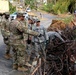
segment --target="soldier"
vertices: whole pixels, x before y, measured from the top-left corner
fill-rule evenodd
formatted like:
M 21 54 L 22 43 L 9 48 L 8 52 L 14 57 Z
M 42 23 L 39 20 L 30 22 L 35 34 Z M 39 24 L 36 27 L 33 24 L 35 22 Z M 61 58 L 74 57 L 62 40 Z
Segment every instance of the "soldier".
M 46 42 L 48 39 L 48 37 L 46 35 L 46 28 L 45 30 L 44 26 L 40 25 L 40 20 L 38 18 L 36 21 L 36 25 L 34 29 L 32 29 L 40 34 L 40 36 L 38 37 L 34 36 L 32 39 L 33 44 L 34 42 L 34 46 L 35 48 L 34 49 L 36 57 L 38 58 L 40 56 L 39 52 L 40 53 L 42 54 L 43 52 L 40 47 L 41 44 L 41 46 L 45 51 L 45 46 Z M 40 46 L 39 44 L 40 42 Z
M 4 42 L 6 45 L 6 50 L 5 57 L 6 59 L 10 59 L 11 58 L 10 51 L 10 47 L 11 49 L 9 42 L 9 38 L 10 34 L 9 29 L 9 13 L 4 13 L 2 17 L 1 30 L 1 31 L 3 38 Z
M 2 13 L 0 13 L 0 26 L 1 28 L 2 18 Z
M 25 68 L 25 65 L 27 65 L 27 60 L 28 56 L 26 50 L 25 51 L 26 47 L 26 42 L 24 41 L 27 40 L 27 36 L 28 34 L 37 36 L 40 34 L 38 33 L 28 29 L 27 25 L 22 25 L 22 23 L 20 23 L 24 20 L 24 16 L 23 13 L 18 13 L 17 15 L 17 19 L 13 20 L 10 24 L 10 34 L 11 32 L 10 39 L 10 44 L 12 45 L 14 54 L 13 55 L 13 69 L 16 69 L 20 71 L 26 71 L 29 69 Z M 26 37 L 25 40 L 23 35 L 23 34 L 27 34 L 24 36 Z
M 52 40 L 56 38 L 55 37 L 59 38 L 62 42 L 66 42 L 65 41 L 58 32 L 53 31 L 49 31 L 48 33 L 47 31 L 47 35 L 51 41 Z
M 28 19 L 28 29 L 33 30 L 35 26 L 34 23 L 35 23 L 33 18 L 31 17 L 29 18 Z M 28 45 L 30 43 L 32 36 L 28 35 Z
M 26 49 L 29 56 L 27 57 L 29 57 L 28 61 L 30 61 L 31 54 L 33 46 L 32 48 L 32 41 L 31 43 L 32 36 L 28 34 L 27 45 Z M 28 29 L 33 30 L 34 26 L 35 28 L 34 21 L 33 17 L 29 17 L 28 20 Z

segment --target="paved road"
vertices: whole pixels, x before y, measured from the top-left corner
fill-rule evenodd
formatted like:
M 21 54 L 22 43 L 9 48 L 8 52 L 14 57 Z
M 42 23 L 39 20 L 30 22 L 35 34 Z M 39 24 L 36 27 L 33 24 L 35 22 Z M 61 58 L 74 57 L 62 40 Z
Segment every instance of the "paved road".
M 38 11 L 37 13 L 35 10 L 34 13 L 36 12 L 36 14 L 40 19 L 41 20 L 41 24 L 44 25 L 45 28 L 49 28 L 48 27 L 51 23 L 53 18 L 54 19 L 58 18 L 58 17 L 51 14 L 48 14 L 44 12 L 45 13 Z M 41 13 L 42 14 L 42 18 L 40 18 L 40 14 Z
M 8 60 L 7 61 L 4 57 L 5 51 L 5 44 L 3 43 L 3 39 L 1 33 L 0 35 L 0 75 L 25 75 L 25 73 L 24 72 L 20 72 L 12 69 L 12 59 Z M 48 26 L 49 25 L 50 25 L 52 19 L 55 18 L 55 17 L 48 14 L 43 14 L 43 18 L 45 18 L 45 20 L 41 20 L 41 24 L 45 25 L 46 29 Z M 39 15 L 39 12 L 36 13 Z M 44 21 L 45 21 L 45 22 L 44 23 Z

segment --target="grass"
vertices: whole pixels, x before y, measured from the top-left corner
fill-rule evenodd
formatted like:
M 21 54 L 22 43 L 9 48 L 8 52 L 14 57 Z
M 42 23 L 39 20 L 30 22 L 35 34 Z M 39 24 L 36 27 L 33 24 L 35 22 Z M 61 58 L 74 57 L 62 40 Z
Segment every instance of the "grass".
M 65 23 L 68 24 L 73 20 L 73 16 L 71 14 L 70 16 L 64 17 L 60 17 L 59 20 L 61 20 Z
M 69 17 L 63 18 L 62 20 L 67 24 L 68 24 L 72 21 L 73 17 L 71 16 Z

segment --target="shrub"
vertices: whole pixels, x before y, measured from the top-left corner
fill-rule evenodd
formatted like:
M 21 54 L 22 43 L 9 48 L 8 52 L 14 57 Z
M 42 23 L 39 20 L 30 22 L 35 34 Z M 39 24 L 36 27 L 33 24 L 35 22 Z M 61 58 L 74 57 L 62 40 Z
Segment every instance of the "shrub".
M 42 10 L 46 11 L 47 12 L 52 12 L 53 10 L 52 11 L 53 3 L 48 3 L 46 6 L 44 3 Z
M 73 16 L 68 16 L 70 17 L 61 18 L 61 20 L 65 22 L 67 24 L 68 24 L 73 20 Z
M 35 3 L 36 3 L 35 0 L 25 0 L 25 5 L 28 6 L 29 4 L 31 9 L 36 8 Z
M 11 3 L 9 3 L 9 8 L 10 14 L 16 11 L 16 7 L 14 5 L 13 7 Z
M 53 6 L 53 10 L 55 14 L 59 14 L 64 13 L 68 11 L 68 7 L 70 3 L 70 1 L 64 0 L 66 1 L 60 0 Z

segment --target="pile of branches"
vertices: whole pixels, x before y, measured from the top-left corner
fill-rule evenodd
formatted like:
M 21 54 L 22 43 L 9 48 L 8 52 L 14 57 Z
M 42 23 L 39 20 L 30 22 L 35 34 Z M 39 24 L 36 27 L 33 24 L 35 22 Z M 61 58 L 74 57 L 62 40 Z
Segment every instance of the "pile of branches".
M 56 42 L 58 39 L 57 40 L 53 42 L 52 40 L 48 45 L 48 47 L 46 51 L 46 59 L 45 57 L 41 58 L 39 58 L 38 64 L 36 68 L 34 70 L 31 75 L 73 75 L 75 73 L 75 69 L 74 68 L 73 63 L 75 63 L 76 59 L 76 41 L 75 40 L 67 41 L 63 43 L 62 41 L 61 43 L 59 42 L 60 43 Z
M 63 42 L 60 42 L 58 38 L 55 38 L 53 41 L 52 39 L 48 45 L 47 52 L 47 60 L 50 64 L 52 60 L 53 61 L 55 61 L 53 63 L 55 62 L 54 66 L 52 63 L 52 65 L 55 67 L 53 68 L 57 70 L 54 71 L 54 69 L 52 73 L 50 68 L 49 70 L 48 70 L 46 75 L 75 75 L 76 71 L 76 69 L 74 65 L 76 62 L 76 26 L 71 27 L 73 28 L 67 27 L 63 30 L 63 31 L 61 36 L 67 41 Z M 51 68 L 51 66 L 48 67 Z
M 39 62 L 37 66 L 31 75 L 75 75 L 76 71 L 76 67 L 74 65 L 76 62 L 76 39 L 75 41 L 76 37 L 76 26 L 75 26 L 71 28 L 69 27 L 67 27 L 62 31 L 62 35 L 61 35 L 65 40 L 65 42 L 61 42 L 60 39 L 56 38 L 52 40 L 50 39 L 48 44 L 47 45 L 44 55 L 45 56 L 41 58 L 40 57 Z

